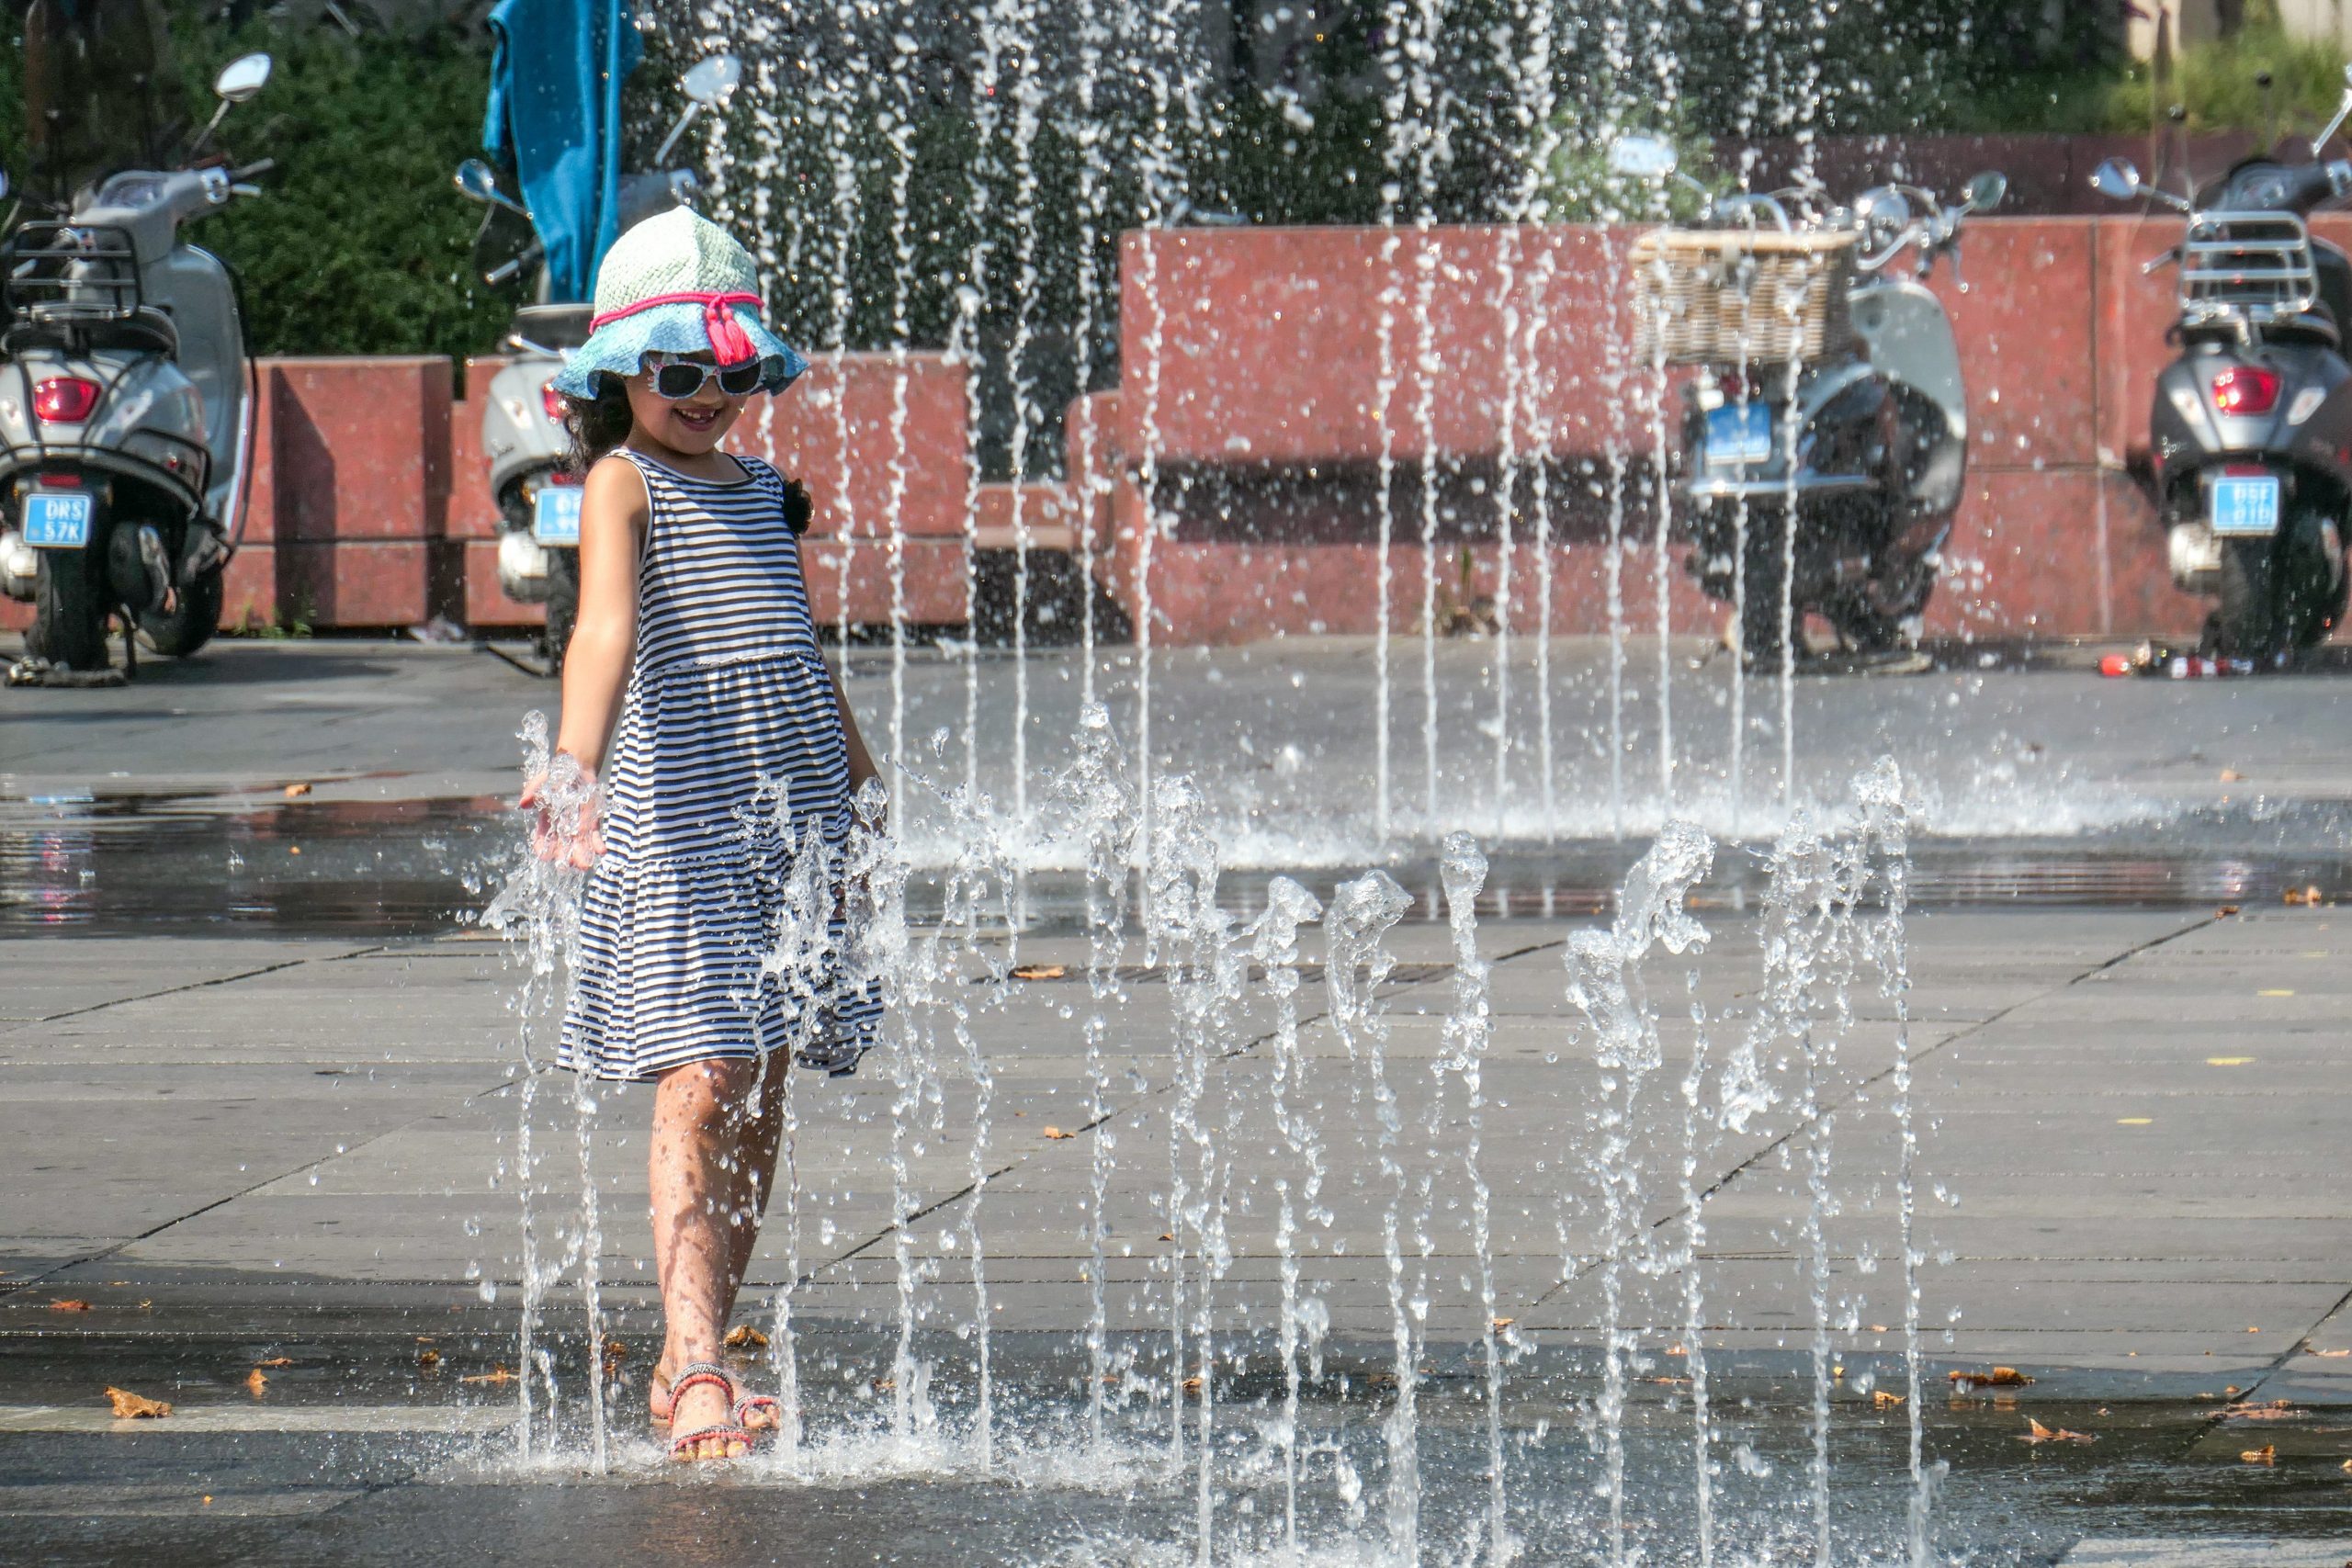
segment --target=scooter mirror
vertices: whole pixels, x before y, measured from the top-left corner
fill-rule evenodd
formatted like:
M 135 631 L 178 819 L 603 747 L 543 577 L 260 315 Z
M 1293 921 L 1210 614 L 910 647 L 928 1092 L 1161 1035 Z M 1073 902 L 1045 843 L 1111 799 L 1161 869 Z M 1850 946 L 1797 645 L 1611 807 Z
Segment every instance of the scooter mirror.
M 499 197 L 493 170 L 481 159 L 468 159 L 459 165 L 454 174 L 454 185 L 460 193 L 474 200 L 486 204 L 495 202 Z
M 215 87 L 216 96 L 226 103 L 242 103 L 256 96 L 269 80 L 273 67 L 272 56 L 265 52 L 254 52 L 237 58 L 223 67 L 216 79 Z
M 1891 187 L 1882 186 L 1864 191 L 1855 201 L 1857 216 L 1871 226 L 1898 231 L 1907 226 L 1911 216 L 1909 204 L 1900 192 Z
M 682 82 L 682 89 L 688 98 L 707 106 L 717 104 L 729 96 L 741 80 L 741 62 L 733 53 L 719 53 L 703 60 L 686 73 Z
M 1662 178 L 1674 173 L 1678 165 L 1678 153 L 1671 143 L 1661 139 L 1638 136 L 1626 136 L 1617 140 L 1609 149 L 1608 164 L 1611 172 L 1623 175 L 1646 179 Z
M 2137 197 L 2143 189 L 2136 166 L 2126 159 L 2111 158 L 2103 162 L 2093 174 L 2090 183 L 2096 191 L 2115 199 L 2130 199 Z
M 1996 171 L 1984 171 L 1972 177 L 1965 187 L 1966 205 L 1972 212 L 1986 212 L 1997 208 L 2005 198 L 2007 188 L 2006 175 Z

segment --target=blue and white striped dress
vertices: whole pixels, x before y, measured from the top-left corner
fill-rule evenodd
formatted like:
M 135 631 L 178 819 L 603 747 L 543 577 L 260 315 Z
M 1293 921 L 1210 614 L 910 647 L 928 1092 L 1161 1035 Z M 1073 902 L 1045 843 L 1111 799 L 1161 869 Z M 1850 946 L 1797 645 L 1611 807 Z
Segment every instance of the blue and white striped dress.
M 603 853 L 588 881 L 559 1055 L 561 1066 L 612 1079 L 644 1080 L 698 1059 L 751 1057 L 788 1046 L 843 1071 L 871 1042 L 881 1013 L 878 992 L 828 958 L 820 974 L 766 975 L 796 849 L 815 824 L 837 867 L 852 828 L 845 739 L 816 632 L 779 475 L 757 458 L 738 457 L 749 478 L 732 485 L 695 479 L 624 448 L 647 485 L 650 516 L 640 565 L 638 648 L 604 774 Z M 842 929 L 834 917 L 831 954 L 841 953 Z M 762 787 L 786 792 L 780 814 Z

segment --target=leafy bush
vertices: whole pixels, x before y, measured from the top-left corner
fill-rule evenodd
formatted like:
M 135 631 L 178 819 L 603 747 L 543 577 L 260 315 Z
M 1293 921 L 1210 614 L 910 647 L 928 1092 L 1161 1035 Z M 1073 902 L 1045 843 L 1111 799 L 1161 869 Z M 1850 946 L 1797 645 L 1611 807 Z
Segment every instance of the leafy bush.
M 190 227 L 186 237 L 220 255 L 240 276 L 248 343 L 259 354 L 477 353 L 493 344 L 510 306 L 474 283 L 467 263 L 479 210 L 451 188 L 455 164 L 476 151 L 488 76 L 488 50 L 450 28 L 394 37 L 277 28 L 259 21 L 231 28 L 181 16 L 173 39 L 189 108 L 199 124 L 211 111 L 210 82 L 223 62 L 251 49 L 271 52 L 277 68 L 261 96 L 231 110 L 219 137 L 241 164 L 273 157 L 278 167 L 261 180 L 265 193 Z M 22 173 L 21 39 L 0 59 L 0 161 Z
M 232 111 L 223 134 L 241 160 L 272 156 L 279 164 L 261 198 L 243 202 L 206 224 L 199 239 L 236 268 L 243 281 L 249 337 L 260 352 L 284 354 L 476 353 L 493 344 L 511 307 L 475 281 L 469 266 L 470 242 L 481 210 L 454 192 L 449 178 L 457 164 L 476 152 L 488 77 L 486 54 L 445 30 L 406 39 L 346 39 L 321 32 L 293 38 L 252 28 L 228 50 L 210 51 L 203 61 L 206 76 L 239 44 L 274 48 L 278 67 L 263 96 Z

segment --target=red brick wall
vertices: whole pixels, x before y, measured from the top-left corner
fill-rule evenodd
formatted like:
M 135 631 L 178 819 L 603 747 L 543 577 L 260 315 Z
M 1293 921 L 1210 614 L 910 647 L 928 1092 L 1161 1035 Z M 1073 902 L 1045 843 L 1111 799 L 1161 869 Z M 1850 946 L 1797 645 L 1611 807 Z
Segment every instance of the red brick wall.
M 1657 389 L 1649 375 L 1618 376 L 1626 341 L 1619 265 L 1628 231 L 1586 227 L 1463 228 L 1417 232 L 1340 229 L 1193 231 L 1127 235 L 1123 251 L 1123 380 L 1114 414 L 1122 494 L 1107 513 L 1109 583 L 1133 614 L 1141 610 L 1145 513 L 1134 478 L 1148 449 L 1163 474 L 1313 477 L 1324 463 L 1358 472 L 1380 452 L 1382 418 L 1408 484 L 1422 454 L 1492 467 L 1512 389 L 1501 347 L 1515 312 L 1525 352 L 1514 441 L 1522 457 L 1543 446 L 1602 473 L 1611 445 L 1636 471 L 1648 461 Z M 1930 283 L 1952 314 L 1971 396 L 1971 473 L 1930 619 L 1934 630 L 1992 637 L 2193 631 L 2206 606 L 2170 587 L 2161 530 L 2123 465 L 2144 444 L 2148 399 L 2172 316 L 2170 277 L 2143 277 L 2139 264 L 2173 243 L 2179 225 L 2162 219 L 1977 220 L 1962 243 L 1963 290 L 1940 265 Z M 1230 510 L 1182 517 L 1150 542 L 1154 636 L 1162 641 L 1227 641 L 1285 631 L 1368 632 L 1377 614 L 1373 491 L 1358 491 L 1351 516 L 1320 515 L 1310 481 L 1285 534 L 1280 510 L 1237 529 Z M 1552 557 L 1553 626 L 1564 632 L 1599 629 L 1604 547 L 1589 503 Z M 1395 517 L 1391 626 L 1418 625 L 1423 599 L 1417 517 L 1408 504 Z M 1439 575 L 1455 599 L 1498 592 L 1507 563 L 1493 544 L 1473 544 L 1467 583 L 1450 542 Z M 1655 567 L 1638 547 L 1623 560 L 1623 590 L 1634 625 L 1654 621 Z M 1534 553 L 1523 521 L 1510 590 L 1518 625 L 1534 624 Z M 1673 624 L 1701 631 L 1721 614 L 1687 592 L 1670 565 Z M 1391 302 L 1394 393 L 1380 400 L 1379 324 L 1383 298 Z M 1638 498 L 1624 528 L 1646 538 L 1653 517 Z M 2340 243 L 2352 236 L 2352 220 L 2327 218 L 2317 228 Z M 1415 308 L 1424 277 L 1431 284 L 1426 341 Z

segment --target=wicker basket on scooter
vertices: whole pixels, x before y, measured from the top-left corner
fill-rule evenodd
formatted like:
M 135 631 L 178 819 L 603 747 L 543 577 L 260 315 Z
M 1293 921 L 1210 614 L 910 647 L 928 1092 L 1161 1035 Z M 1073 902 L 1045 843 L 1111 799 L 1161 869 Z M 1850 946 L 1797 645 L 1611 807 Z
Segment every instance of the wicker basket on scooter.
M 1847 296 L 1853 281 L 1856 238 L 1850 234 L 1668 229 L 1648 232 L 1634 243 L 1628 256 L 1634 285 L 1636 355 L 1644 362 L 1680 365 L 1733 365 L 1815 361 L 1849 353 L 1853 340 Z

